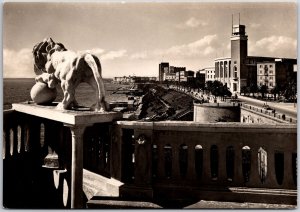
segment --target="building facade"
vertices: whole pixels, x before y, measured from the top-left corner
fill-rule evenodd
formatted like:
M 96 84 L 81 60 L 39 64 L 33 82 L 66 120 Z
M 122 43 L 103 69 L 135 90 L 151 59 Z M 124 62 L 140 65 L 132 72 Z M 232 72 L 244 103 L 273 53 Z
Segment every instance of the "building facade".
M 210 81 L 214 81 L 215 79 L 215 67 L 210 67 L 202 69 L 204 70 L 205 78 L 205 82 Z
M 257 85 L 259 86 L 266 85 L 268 89 L 272 89 L 278 85 L 280 86 L 283 85 L 288 82 L 296 82 L 297 77 L 297 73 L 295 69 L 296 63 L 297 65 L 297 60 L 295 59 L 283 59 L 277 58 L 275 59 L 263 62 L 258 62 L 257 65 Z
M 217 80 L 221 82 L 225 85 L 231 90 L 237 89 L 237 70 L 234 75 L 231 68 L 231 58 L 227 57 L 223 57 L 225 58 L 219 58 L 215 59 L 215 80 Z
M 168 73 L 169 71 L 169 63 L 163 62 L 159 64 L 159 82 L 163 82 L 164 80 L 164 73 Z
M 155 77 L 148 77 L 132 76 L 125 76 L 121 77 L 114 77 L 113 79 L 113 83 L 121 84 L 134 83 L 152 82 L 157 81 L 157 78 Z
M 278 83 L 282 84 L 287 82 L 288 80 L 292 80 L 296 81 L 296 75 L 294 71 L 294 67 L 297 63 L 297 59 L 283 58 L 268 57 L 252 56 L 248 56 L 248 37 L 246 34 L 246 29 L 245 25 L 239 25 L 232 25 L 232 30 L 230 39 L 231 41 L 231 57 L 216 58 L 214 61 L 215 65 L 215 79 L 221 82 L 229 88 L 232 93 L 239 93 L 242 87 L 246 87 L 252 84 L 256 84 L 259 86 L 266 85 L 270 88 L 275 87 Z

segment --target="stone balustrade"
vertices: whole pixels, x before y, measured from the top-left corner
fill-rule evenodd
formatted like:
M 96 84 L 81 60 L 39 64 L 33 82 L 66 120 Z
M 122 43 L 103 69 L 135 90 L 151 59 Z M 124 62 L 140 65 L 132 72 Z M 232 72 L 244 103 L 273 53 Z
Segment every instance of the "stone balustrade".
M 209 198 L 203 195 L 205 190 L 215 191 L 209 199 L 219 199 L 218 191 L 228 190 L 229 188 L 266 189 L 274 191 L 278 189 L 296 190 L 296 164 L 297 150 L 295 125 L 275 124 L 268 125 L 262 124 L 218 123 L 168 122 L 136 122 L 118 121 L 115 125 L 115 134 L 112 143 L 112 167 L 119 167 L 112 172 L 112 176 L 128 185 L 124 191 L 124 195 L 134 195 L 156 198 L 185 198 L 190 197 Z M 295 196 L 287 201 L 296 201 Z M 222 198 L 229 198 L 230 192 Z M 235 195 L 236 201 L 241 201 L 239 197 Z M 241 194 L 240 197 L 246 198 Z M 280 201 L 277 197 L 276 201 Z
M 38 191 L 39 183 L 46 184 L 41 182 L 41 172 L 48 172 L 46 171 L 41 171 L 45 162 L 44 160 L 47 155 L 54 152 L 58 155 L 59 167 L 49 167 L 56 172 L 51 174 L 64 174 L 66 178 L 63 183 L 65 192 L 62 204 L 51 203 L 59 207 L 83 208 L 83 167 L 103 175 L 109 174 L 109 125 L 113 120 L 122 118 L 122 114 L 113 112 L 99 113 L 82 109 L 82 111 L 60 111 L 55 109 L 54 106 L 45 106 L 23 103 L 19 104 L 13 104 L 13 110 L 8 111 L 4 111 L 3 149 L 4 169 L 4 182 L 9 181 L 7 188 L 4 189 L 6 194 L 4 203 L 9 207 L 17 205 L 23 206 L 27 204 L 22 201 L 17 203 L 10 186 L 17 184 L 27 183 L 29 189 L 37 189 L 37 197 L 44 191 Z M 12 176 L 16 177 L 16 174 L 8 170 L 13 169 L 19 174 L 20 179 L 11 180 Z M 34 172 L 28 174 L 20 164 L 28 168 Z M 20 193 L 26 193 L 26 190 L 15 188 Z M 33 182 L 32 188 L 28 180 Z M 20 169 L 15 170 L 15 166 Z M 37 201 L 32 198 L 31 201 Z
M 58 154 L 62 173 L 63 186 L 70 188 L 63 195 L 62 201 L 57 199 L 58 204 L 73 208 L 84 208 L 82 198 L 82 170 L 85 168 L 100 175 L 120 181 L 122 185 L 119 189 L 120 196 L 139 199 L 169 199 L 194 198 L 210 200 L 241 201 L 296 204 L 296 187 L 297 129 L 296 125 L 282 124 L 205 123 L 165 121 L 161 122 L 120 121 L 111 122 L 121 118 L 121 114 L 113 113 L 92 115 L 92 112 L 59 112 L 47 107 L 22 104 L 14 104 L 14 110 L 5 111 L 3 118 L 4 202 L 8 207 L 14 207 L 17 203 L 25 209 L 32 198 L 36 208 L 40 197 L 43 204 L 51 204 L 44 199 L 52 199 L 52 208 L 55 200 L 47 195 L 59 196 L 64 190 L 58 184 L 56 189 L 52 190 L 39 185 L 51 185 L 44 178 L 49 176 L 49 172 L 42 168 L 44 158 L 49 152 L 49 147 Z M 34 190 L 29 194 L 36 194 L 35 198 L 25 196 L 28 189 Z M 41 195 L 42 191 L 48 192 L 46 197 Z
M 241 104 L 242 109 L 249 111 L 264 117 L 278 123 L 290 123 L 295 124 L 297 123 L 297 119 L 291 117 L 281 113 L 277 113 L 277 112 L 273 110 L 269 110 L 259 107 L 247 104 L 243 103 L 245 104 Z

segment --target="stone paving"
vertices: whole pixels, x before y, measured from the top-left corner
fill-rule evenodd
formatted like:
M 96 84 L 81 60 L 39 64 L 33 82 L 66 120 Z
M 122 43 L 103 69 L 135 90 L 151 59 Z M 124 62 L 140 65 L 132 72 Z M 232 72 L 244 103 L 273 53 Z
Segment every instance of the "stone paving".
M 186 207 L 186 208 L 191 209 L 196 209 L 200 208 L 205 209 L 294 209 L 298 207 L 295 205 L 274 204 L 258 203 L 251 203 L 247 202 L 243 203 L 231 202 L 211 201 L 208 201 L 202 200 L 192 205 Z

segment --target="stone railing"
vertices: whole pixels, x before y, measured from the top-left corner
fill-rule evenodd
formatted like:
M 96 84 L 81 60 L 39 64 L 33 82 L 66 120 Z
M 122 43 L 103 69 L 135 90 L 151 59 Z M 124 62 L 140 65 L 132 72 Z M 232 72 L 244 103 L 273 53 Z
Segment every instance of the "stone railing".
M 280 123 L 291 123 L 295 124 L 297 123 L 297 119 L 291 117 L 281 113 L 277 113 L 277 112 L 273 110 L 269 110 L 259 107 L 251 105 L 250 105 L 243 103 L 241 105 L 243 109 L 246 109 L 253 112 L 263 116 L 274 120 Z
M 112 159 L 111 176 L 125 183 L 122 191 L 124 196 L 151 198 L 157 199 L 192 198 L 216 200 L 245 201 L 285 202 L 296 204 L 296 162 L 297 152 L 296 125 L 264 125 L 260 124 L 220 123 L 164 122 L 136 122 L 118 121 L 114 127 L 114 135 L 112 141 Z M 266 195 L 263 199 L 261 195 Z
M 110 174 L 110 151 L 109 147 L 110 143 L 110 126 L 113 120 L 122 118 L 122 114 L 113 112 L 103 113 L 98 113 L 87 111 L 68 112 L 55 110 L 53 106 L 40 106 L 24 103 L 13 104 L 13 110 L 4 111 L 3 118 L 3 157 L 4 203 L 5 207 L 14 208 L 18 207 L 23 208 L 42 207 L 59 208 L 63 207 L 80 208 L 84 207 L 83 198 L 83 167 L 101 175 L 106 176 Z M 46 161 L 47 156 L 51 156 Z M 53 186 L 53 176 L 55 181 Z M 53 196 L 62 198 L 53 198 Z
M 119 189 L 120 196 L 129 198 L 158 200 L 171 199 L 198 199 L 230 201 L 240 201 L 296 204 L 296 181 L 297 133 L 296 125 L 273 124 L 209 123 L 179 122 L 165 122 L 111 121 L 120 120 L 122 115 L 117 113 L 96 114 L 88 111 L 74 112 L 60 112 L 48 107 L 23 104 L 15 104 L 12 110 L 4 112 L 3 121 L 3 155 L 4 205 L 15 208 L 19 206 L 23 208 L 42 207 L 63 207 L 80 208 L 84 207 L 82 187 L 83 179 L 83 167 L 100 175 L 119 180 L 123 184 Z M 51 169 L 43 168 L 44 160 L 47 155 L 54 151 L 59 155 L 59 168 Z M 55 181 L 53 186 L 53 176 L 57 176 Z

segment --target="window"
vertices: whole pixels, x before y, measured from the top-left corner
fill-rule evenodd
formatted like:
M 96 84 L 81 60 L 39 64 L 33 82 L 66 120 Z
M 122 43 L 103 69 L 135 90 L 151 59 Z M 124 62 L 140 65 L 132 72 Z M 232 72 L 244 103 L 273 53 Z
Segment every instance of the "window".
M 273 84 L 274 83 L 270 82 L 270 86 L 273 86 Z
M 262 76 L 260 76 L 261 81 L 262 80 Z
M 271 68 L 274 66 L 272 64 L 268 66 Z
M 270 80 L 273 80 L 273 77 L 270 77 Z
M 260 68 L 263 68 L 263 65 L 260 65 Z
M 273 71 L 271 70 L 268 72 L 271 74 L 273 74 Z
M 237 64 L 237 61 L 234 61 L 234 64 Z

